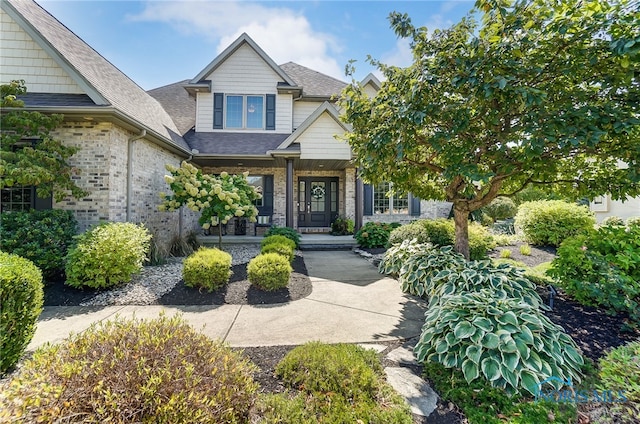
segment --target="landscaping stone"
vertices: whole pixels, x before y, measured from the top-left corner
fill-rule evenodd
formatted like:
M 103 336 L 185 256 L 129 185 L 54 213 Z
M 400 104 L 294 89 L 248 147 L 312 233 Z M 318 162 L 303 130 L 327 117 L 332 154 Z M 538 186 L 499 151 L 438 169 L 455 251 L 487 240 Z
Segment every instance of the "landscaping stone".
M 359 343 L 358 345 L 363 348 L 365 349 L 369 349 L 374 350 L 376 353 L 380 353 L 384 351 L 387 347 L 386 345 L 380 344 L 379 344 Z
M 395 362 L 399 364 L 414 365 L 418 365 L 418 361 L 417 361 L 413 352 L 413 347 L 406 344 L 395 349 L 388 353 L 387 358 L 389 360 Z
M 437 407 L 438 396 L 428 384 L 428 383 L 412 372 L 410 368 L 396 367 L 387 367 L 385 370 L 389 384 L 401 395 L 406 399 L 414 414 L 428 417 Z

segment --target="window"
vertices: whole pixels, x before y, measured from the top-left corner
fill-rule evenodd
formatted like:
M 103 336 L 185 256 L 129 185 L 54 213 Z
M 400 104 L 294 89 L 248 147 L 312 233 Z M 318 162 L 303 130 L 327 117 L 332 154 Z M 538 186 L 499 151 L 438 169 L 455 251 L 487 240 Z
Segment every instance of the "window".
M 265 115 L 264 96 L 246 95 L 226 95 L 226 116 L 225 127 L 231 129 L 264 129 Z
M 2 212 L 15 211 L 27 211 L 34 207 L 34 202 L 35 194 L 33 188 L 29 186 L 25 187 L 14 187 L 2 189 L 0 196 L 0 206 Z
M 388 194 L 392 188 L 392 183 L 380 183 L 380 184 L 373 186 L 373 214 L 409 214 L 409 199 L 408 195 L 401 195 L 394 193 Z
M 257 188 L 260 193 L 264 195 L 265 191 L 264 190 L 264 177 L 262 176 L 255 176 L 249 175 L 247 178 L 249 184 Z M 264 197 L 254 200 L 254 204 L 256 207 L 260 207 L 264 206 Z

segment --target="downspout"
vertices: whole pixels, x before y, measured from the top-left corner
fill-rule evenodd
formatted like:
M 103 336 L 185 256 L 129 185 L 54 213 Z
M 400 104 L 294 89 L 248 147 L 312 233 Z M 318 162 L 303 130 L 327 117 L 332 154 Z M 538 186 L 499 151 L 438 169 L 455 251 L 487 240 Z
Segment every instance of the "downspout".
M 126 221 L 130 223 L 131 216 L 132 202 L 133 180 L 133 168 L 132 163 L 133 147 L 133 143 L 137 140 L 144 138 L 147 134 L 146 129 L 142 129 L 139 134 L 132 137 L 128 139 L 127 166 L 127 176 L 126 199 Z

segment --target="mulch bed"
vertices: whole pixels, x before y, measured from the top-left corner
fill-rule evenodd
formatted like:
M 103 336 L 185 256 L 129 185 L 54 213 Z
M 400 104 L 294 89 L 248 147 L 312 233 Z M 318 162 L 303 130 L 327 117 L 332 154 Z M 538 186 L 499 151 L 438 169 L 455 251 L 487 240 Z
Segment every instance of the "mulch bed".
M 287 287 L 270 292 L 258 289 L 249 282 L 246 270 L 247 264 L 232 265 L 232 275 L 229 283 L 219 290 L 213 292 L 201 291 L 195 288 L 188 287 L 182 282 L 178 283 L 172 290 L 161 297 L 157 303 L 163 305 L 202 305 L 245 304 L 255 305 L 284 303 L 301 299 L 311 294 L 312 287 L 303 258 L 299 256 L 295 256 L 292 266 L 293 270 Z

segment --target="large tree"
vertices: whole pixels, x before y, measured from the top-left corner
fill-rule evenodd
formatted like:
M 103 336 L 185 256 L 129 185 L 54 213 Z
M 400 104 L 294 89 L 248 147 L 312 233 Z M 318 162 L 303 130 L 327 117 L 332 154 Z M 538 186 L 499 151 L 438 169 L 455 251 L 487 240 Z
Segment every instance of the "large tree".
M 88 194 L 74 183 L 72 178 L 79 171 L 68 163 L 68 159 L 77 152 L 77 148 L 65 145 L 51 136 L 50 132 L 57 128 L 62 122 L 63 116 L 58 114 L 46 115 L 41 113 L 22 110 L 24 103 L 16 97 L 27 92 L 24 82 L 16 80 L 0 86 L 0 105 L 2 109 L 0 116 L 0 189 L 16 186 L 36 186 L 36 192 L 39 197 L 44 198 L 52 194 L 58 202 L 68 195 L 78 198 L 84 197 Z
M 452 201 L 456 228 L 456 250 L 468 257 L 468 218 L 470 213 L 486 205 L 497 196 L 511 196 L 531 184 L 553 186 L 573 195 L 591 198 L 608 192 L 616 200 L 640 194 L 640 88 L 640 11 L 629 1 L 580 0 L 477 0 L 474 11 L 483 14 L 481 24 L 469 16 L 448 29 L 429 32 L 427 28 L 415 28 L 408 16 L 395 12 L 390 15 L 391 26 L 399 37 L 409 38 L 414 64 L 404 69 L 369 59 L 384 75 L 383 85 L 375 97 L 369 98 L 355 80 L 345 89 L 340 101 L 344 120 L 353 126 L 353 131 L 345 136 L 355 154 L 355 161 L 364 180 L 372 183 L 391 181 L 395 191 L 409 192 L 426 199 Z

